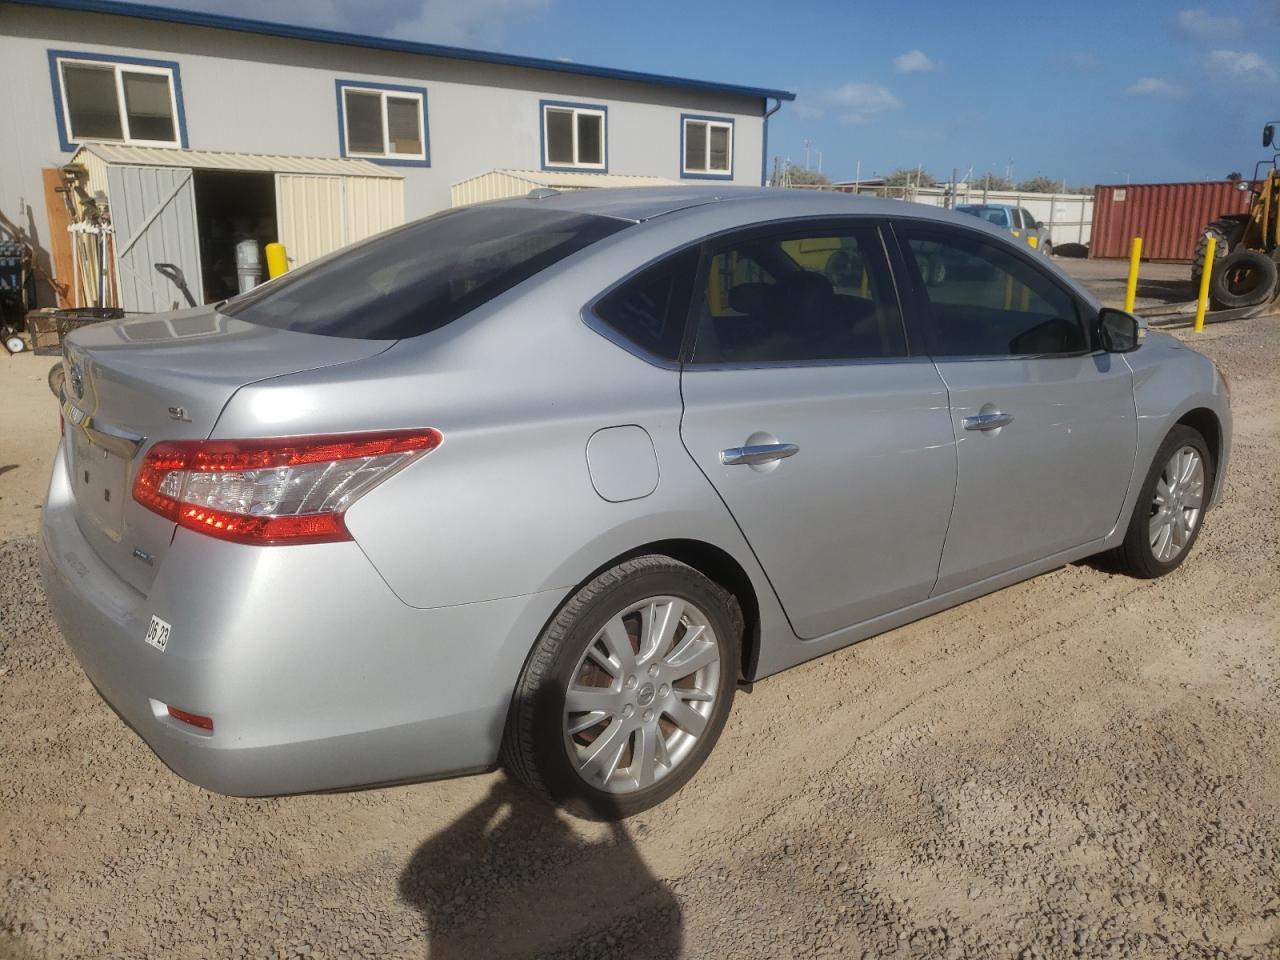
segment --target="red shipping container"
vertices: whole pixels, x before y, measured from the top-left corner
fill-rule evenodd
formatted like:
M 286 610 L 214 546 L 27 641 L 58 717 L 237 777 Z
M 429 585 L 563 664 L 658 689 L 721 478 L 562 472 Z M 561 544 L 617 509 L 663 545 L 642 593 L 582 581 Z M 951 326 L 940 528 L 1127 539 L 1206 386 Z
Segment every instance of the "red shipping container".
M 1251 196 L 1248 189 L 1240 189 L 1241 184 L 1230 180 L 1182 183 L 1105 185 L 1096 186 L 1090 249 L 1090 258 L 1128 258 L 1132 237 L 1143 237 L 1142 258 L 1146 259 L 1191 262 L 1198 238 L 1207 224 L 1225 214 L 1248 212 Z

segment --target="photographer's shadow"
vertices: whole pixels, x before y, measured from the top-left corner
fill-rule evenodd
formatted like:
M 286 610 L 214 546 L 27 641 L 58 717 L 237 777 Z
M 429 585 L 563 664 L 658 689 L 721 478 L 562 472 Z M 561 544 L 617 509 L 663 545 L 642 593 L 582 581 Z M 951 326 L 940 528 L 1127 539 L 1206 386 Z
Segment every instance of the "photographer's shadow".
M 424 915 L 427 956 L 432 960 L 461 958 L 610 956 L 660 959 L 678 957 L 681 945 L 681 912 L 674 894 L 649 871 L 623 825 L 608 824 L 606 838 L 588 841 L 574 832 L 563 814 L 531 798 L 505 778 L 497 782 L 485 798 L 446 829 L 421 844 L 400 876 L 399 895 Z

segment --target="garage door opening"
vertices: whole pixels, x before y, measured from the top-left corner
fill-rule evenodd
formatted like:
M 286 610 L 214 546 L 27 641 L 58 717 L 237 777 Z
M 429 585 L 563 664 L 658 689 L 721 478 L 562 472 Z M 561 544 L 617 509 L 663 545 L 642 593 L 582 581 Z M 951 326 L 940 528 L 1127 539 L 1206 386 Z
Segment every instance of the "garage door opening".
M 195 169 L 193 173 L 195 207 L 203 286 L 203 303 L 218 302 L 239 293 L 236 252 L 239 243 L 250 238 L 258 243 L 259 263 L 264 263 L 263 247 L 278 240 L 275 175 L 267 173 Z

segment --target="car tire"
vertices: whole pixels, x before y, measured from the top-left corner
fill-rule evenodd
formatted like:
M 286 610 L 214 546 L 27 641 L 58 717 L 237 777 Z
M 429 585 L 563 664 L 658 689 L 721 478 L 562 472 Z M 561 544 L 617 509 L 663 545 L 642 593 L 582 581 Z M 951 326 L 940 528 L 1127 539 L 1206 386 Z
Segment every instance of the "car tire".
M 1241 250 L 1229 254 L 1216 264 L 1210 279 L 1209 291 L 1211 300 L 1217 307 L 1228 309 L 1248 307 L 1261 304 L 1275 293 L 1278 275 L 1276 262 L 1260 252 Z
M 729 715 L 739 673 L 743 617 L 734 595 L 690 566 L 665 556 L 646 555 L 622 562 L 579 588 L 544 629 L 527 660 L 512 701 L 502 748 L 502 766 L 533 792 L 576 815 L 594 820 L 617 820 L 660 804 L 687 783 L 709 755 Z M 700 666 L 686 677 L 678 674 L 693 662 Z M 574 711 L 574 705 L 599 709 Z
M 1174 427 L 1158 449 L 1142 486 L 1123 543 L 1114 554 L 1120 568 L 1134 577 L 1149 579 L 1169 574 L 1185 560 L 1199 536 L 1215 479 L 1215 465 L 1207 443 L 1198 431 L 1181 424 Z M 1170 481 L 1173 473 L 1186 472 L 1187 476 L 1179 477 L 1176 488 Z M 1174 469 L 1175 458 L 1180 456 L 1187 466 Z M 1177 549 L 1167 550 L 1168 543 Z M 1198 457 L 1198 469 L 1193 463 Z
M 1041 246 L 1042 251 L 1046 257 L 1053 257 L 1053 244 L 1046 240 Z

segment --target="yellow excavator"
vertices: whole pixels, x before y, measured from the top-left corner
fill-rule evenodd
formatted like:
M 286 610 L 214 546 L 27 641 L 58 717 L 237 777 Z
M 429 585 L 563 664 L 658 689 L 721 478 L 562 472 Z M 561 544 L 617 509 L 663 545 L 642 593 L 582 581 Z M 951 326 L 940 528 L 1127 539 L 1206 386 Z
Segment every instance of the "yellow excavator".
M 1205 226 L 1197 245 L 1192 266 L 1192 280 L 1197 289 L 1204 269 L 1209 235 L 1216 237 L 1215 254 L 1209 292 L 1214 307 L 1220 309 L 1244 308 L 1261 304 L 1275 297 L 1278 291 L 1277 259 L 1280 255 L 1280 239 L 1277 235 L 1277 222 L 1280 211 L 1280 141 L 1276 140 L 1280 121 L 1272 121 L 1263 126 L 1262 145 L 1273 150 L 1272 159 L 1257 162 L 1252 183 L 1241 180 L 1238 188 L 1251 191 L 1250 210 L 1246 213 L 1224 215 Z

